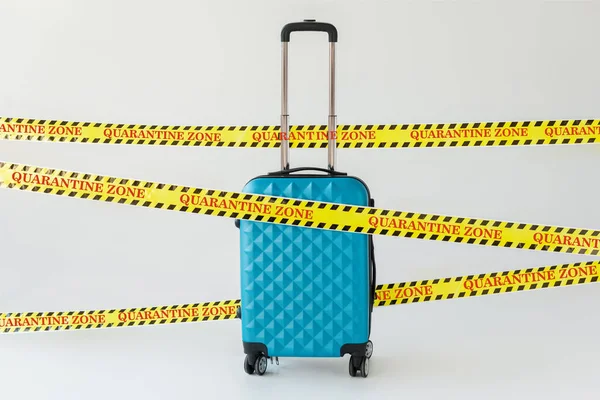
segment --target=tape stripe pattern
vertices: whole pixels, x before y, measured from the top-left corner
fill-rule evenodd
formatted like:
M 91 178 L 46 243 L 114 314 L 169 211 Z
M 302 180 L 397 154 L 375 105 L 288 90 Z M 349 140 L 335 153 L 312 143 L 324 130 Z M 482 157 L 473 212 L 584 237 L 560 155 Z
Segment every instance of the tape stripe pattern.
M 599 279 L 600 260 L 525 269 L 448 278 L 441 278 L 409 282 L 383 284 L 377 285 L 375 307 L 380 307 L 482 296 L 585 284 L 597 283 Z M 90 311 L 42 312 L 0 313 L 0 333 L 44 332 L 49 331 L 94 329 L 199 322 L 235 319 L 240 299 L 191 304 Z
M 336 134 L 337 148 L 413 148 L 515 146 L 585 144 L 597 143 L 600 139 L 600 119 L 582 119 L 578 120 L 565 120 L 494 122 L 402 124 L 369 124 L 339 125 Z M 78 143 L 168 146 L 234 147 L 243 148 L 276 148 L 280 146 L 280 129 L 279 125 L 231 126 L 190 126 L 81 122 L 0 117 L 0 139 L 9 140 Z M 294 148 L 326 148 L 328 141 L 327 125 L 295 125 L 290 128 L 290 146 Z
M 552 252 L 592 255 L 600 253 L 600 230 L 560 227 L 535 224 L 438 215 L 347 205 L 190 187 L 89 174 L 0 162 L 0 187 L 84 199 L 237 219 L 340 231 L 400 237 L 416 239 Z

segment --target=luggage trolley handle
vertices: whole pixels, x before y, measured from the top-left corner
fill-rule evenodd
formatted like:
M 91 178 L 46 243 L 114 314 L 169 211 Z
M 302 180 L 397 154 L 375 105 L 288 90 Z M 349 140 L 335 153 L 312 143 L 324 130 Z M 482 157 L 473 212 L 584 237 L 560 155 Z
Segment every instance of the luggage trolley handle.
M 317 22 L 314 20 L 305 20 L 301 22 L 288 23 L 281 30 L 282 54 L 282 87 L 281 120 L 281 170 L 289 170 L 289 125 L 288 102 L 288 45 L 291 33 L 296 31 L 307 32 L 327 32 L 330 44 L 329 57 L 329 105 L 328 128 L 328 169 L 333 171 L 335 169 L 336 147 L 336 134 L 335 91 L 335 44 L 338 38 L 337 28 L 329 23 Z

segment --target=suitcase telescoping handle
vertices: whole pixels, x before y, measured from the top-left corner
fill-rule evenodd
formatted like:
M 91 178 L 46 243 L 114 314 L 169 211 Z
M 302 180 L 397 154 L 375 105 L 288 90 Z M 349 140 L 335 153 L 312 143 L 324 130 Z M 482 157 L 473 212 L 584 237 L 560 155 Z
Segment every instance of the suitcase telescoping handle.
M 330 46 L 329 55 L 329 104 L 328 127 L 328 169 L 332 171 L 335 169 L 336 153 L 336 128 L 335 99 L 335 45 L 338 36 L 336 27 L 329 23 L 317 22 L 314 20 L 305 20 L 302 22 L 298 22 L 286 24 L 282 29 L 281 33 L 282 49 L 282 92 L 281 115 L 281 170 L 289 170 L 289 126 L 288 103 L 288 45 L 290 38 L 292 32 L 301 31 L 324 32 L 328 33 Z

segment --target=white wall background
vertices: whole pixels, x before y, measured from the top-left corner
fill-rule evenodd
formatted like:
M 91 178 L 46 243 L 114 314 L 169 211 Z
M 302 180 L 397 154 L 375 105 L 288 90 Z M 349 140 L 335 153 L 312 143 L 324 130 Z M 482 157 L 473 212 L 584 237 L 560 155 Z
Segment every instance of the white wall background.
M 339 123 L 392 123 L 599 118 L 600 1 L 266 1 L 133 1 L 1 0 L 0 5 L 0 116 L 152 124 L 278 124 L 280 108 L 280 29 L 285 23 L 310 18 L 334 23 L 339 30 L 337 84 Z M 341 396 L 392 398 L 597 398 L 600 390 L 598 326 L 599 286 L 587 286 L 376 309 L 373 331 L 375 351 L 368 380 L 349 378 L 346 360 L 285 360 L 263 378 L 245 375 L 238 321 L 150 327 L 0 336 L 0 378 L 3 399 L 160 398 L 295 398 Z M 92 309 L 186 303 L 238 297 L 238 232 L 229 220 L 4 190 L 0 192 L 0 311 Z M 596 183 L 599 146 L 515 148 L 339 150 L 339 168 L 365 179 L 380 207 L 600 229 Z M 278 150 L 104 146 L 2 141 L 0 160 L 117 176 L 238 191 L 249 178 L 279 168 Z M 377 237 L 378 281 L 384 283 L 579 261 L 586 257 Z M 295 35 L 290 46 L 290 111 L 292 123 L 327 123 L 327 42 L 322 35 Z M 325 150 L 291 152 L 292 165 L 326 165 Z

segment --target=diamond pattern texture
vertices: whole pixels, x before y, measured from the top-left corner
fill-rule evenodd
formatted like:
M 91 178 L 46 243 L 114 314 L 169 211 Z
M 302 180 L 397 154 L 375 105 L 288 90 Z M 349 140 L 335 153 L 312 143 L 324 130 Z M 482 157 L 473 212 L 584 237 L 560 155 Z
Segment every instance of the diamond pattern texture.
M 369 324 L 369 274 L 368 241 L 366 235 L 240 220 L 241 298 L 242 336 L 243 342 L 258 342 L 266 345 L 270 356 L 289 357 L 339 357 L 342 345 L 349 343 L 364 343 L 368 340 Z M 368 193 L 363 183 L 353 177 L 259 177 L 247 183 L 242 192 L 368 206 Z

